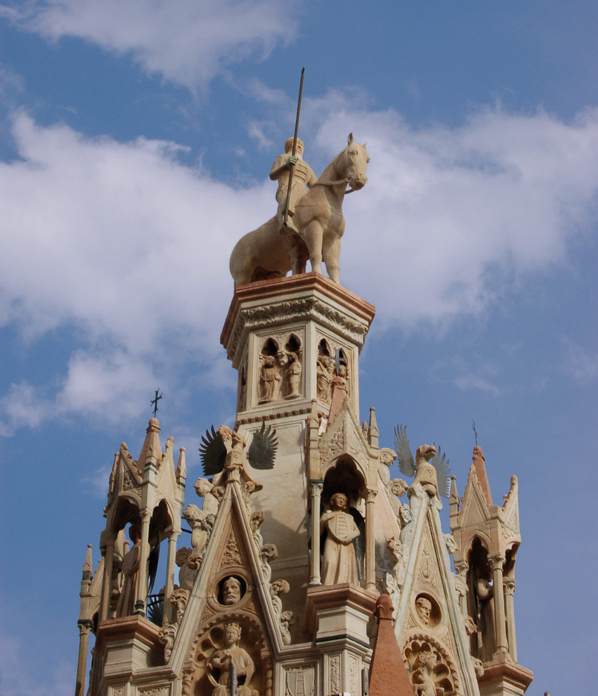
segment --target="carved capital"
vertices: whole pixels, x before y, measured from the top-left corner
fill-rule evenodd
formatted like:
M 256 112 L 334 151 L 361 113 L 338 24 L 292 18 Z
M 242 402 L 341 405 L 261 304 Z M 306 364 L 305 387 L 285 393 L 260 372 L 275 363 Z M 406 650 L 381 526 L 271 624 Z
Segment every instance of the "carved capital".
M 505 594 L 510 595 L 514 595 L 515 589 L 515 580 L 511 578 L 504 578 L 503 582 Z
M 321 496 L 323 489 L 324 482 L 321 480 L 316 480 L 311 482 L 312 490 L 312 495 L 317 495 Z
M 498 570 L 502 571 L 505 561 L 505 556 L 501 554 L 495 554 L 497 555 L 490 556 L 488 560 L 489 560 L 492 571 L 494 572 Z
M 366 504 L 373 504 L 375 500 L 377 494 L 377 490 L 376 489 L 368 488 L 367 491 L 366 500 Z

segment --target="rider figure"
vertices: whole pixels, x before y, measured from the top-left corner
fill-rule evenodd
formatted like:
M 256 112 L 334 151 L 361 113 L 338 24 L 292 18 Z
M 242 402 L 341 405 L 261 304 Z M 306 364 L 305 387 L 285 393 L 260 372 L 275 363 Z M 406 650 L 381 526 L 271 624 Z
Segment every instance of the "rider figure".
M 278 203 L 277 218 L 280 230 L 284 224 L 285 203 L 287 199 L 288 185 L 291 168 L 294 168 L 292 181 L 287 220 L 287 227 L 294 232 L 298 231 L 293 218 L 295 211 L 295 205 L 304 194 L 317 180 L 315 173 L 303 159 L 304 144 L 301 139 L 297 138 L 296 149 L 296 156 L 292 156 L 293 138 L 289 138 L 285 143 L 285 153 L 276 158 L 271 168 L 270 179 L 279 181 L 276 195 L 276 199 Z

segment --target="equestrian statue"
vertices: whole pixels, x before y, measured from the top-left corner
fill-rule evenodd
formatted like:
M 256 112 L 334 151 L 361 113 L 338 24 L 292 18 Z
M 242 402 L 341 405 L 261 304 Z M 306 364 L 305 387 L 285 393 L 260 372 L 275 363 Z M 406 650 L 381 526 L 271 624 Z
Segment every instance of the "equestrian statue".
M 236 286 L 270 278 L 283 277 L 290 271 L 294 274 L 304 273 L 309 259 L 312 272 L 321 273 L 321 263 L 325 263 L 329 277 L 335 282 L 339 282 L 340 241 L 345 228 L 342 206 L 345 194 L 363 188 L 367 181 L 366 171 L 369 160 L 366 146 L 355 141 L 349 133 L 347 145 L 324 170 L 318 179 L 303 158 L 304 144 L 296 135 L 285 143 L 285 153 L 276 158 L 269 177 L 278 182 L 276 197 L 278 204 L 278 212 L 260 227 L 244 235 L 236 244 L 230 257 L 230 270 Z

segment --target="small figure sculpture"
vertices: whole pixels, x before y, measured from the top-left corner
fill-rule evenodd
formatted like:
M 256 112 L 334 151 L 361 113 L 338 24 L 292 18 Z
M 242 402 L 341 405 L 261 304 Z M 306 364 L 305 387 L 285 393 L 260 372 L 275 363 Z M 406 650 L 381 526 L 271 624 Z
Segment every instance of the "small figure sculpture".
M 237 603 L 240 601 L 242 594 L 242 587 L 240 582 L 235 576 L 229 576 L 222 582 L 222 603 L 225 605 L 232 605 Z
M 330 399 L 331 382 L 334 371 L 334 362 L 333 358 L 324 354 L 318 355 L 317 364 L 317 395 L 318 399 L 325 403 L 329 403 Z
M 429 626 L 431 622 L 432 610 L 432 602 L 426 597 L 422 595 L 417 597 L 415 604 L 417 613 L 421 621 L 424 625 Z
M 291 641 L 290 627 L 294 622 L 293 612 L 289 610 L 286 610 L 282 612 L 280 619 L 280 624 L 283 642 L 284 645 L 289 645 Z
M 224 648 L 217 650 L 208 661 L 208 678 L 211 684 L 215 687 L 212 691 L 212 696 L 229 696 L 231 679 L 231 665 L 237 682 L 235 692 L 239 696 L 259 696 L 258 691 L 249 685 L 255 672 L 255 665 L 249 653 L 239 645 L 241 637 L 241 625 L 232 622 L 224 625 Z
M 270 563 L 278 557 L 278 551 L 275 544 L 264 544 L 260 550 L 261 566 L 262 572 L 266 581 L 270 582 L 272 571 Z
M 264 421 L 261 428 L 254 432 L 250 447 L 246 453 L 247 444 L 244 437 L 237 431 L 232 430 L 226 426 L 220 426 L 216 431 L 213 425 L 202 438 L 202 442 L 199 450 L 202 460 L 204 475 L 213 476 L 222 473 L 217 482 L 209 492 L 214 496 L 223 497 L 225 486 L 228 482 L 239 481 L 243 486 L 245 493 L 249 494 L 261 490 L 262 486 L 255 481 L 250 474 L 248 465 L 258 469 L 273 469 L 278 443 L 275 430 L 271 426 L 267 426 Z
M 327 585 L 332 585 L 340 583 L 351 583 L 358 584 L 358 578 L 357 559 L 353 542 L 359 537 L 360 531 L 352 515 L 348 511 L 348 498 L 343 492 L 337 492 L 330 497 L 330 509 L 322 514 L 320 522 L 321 533 L 326 533 L 324 548 L 322 574 L 322 584 Z
M 280 616 L 282 613 L 282 601 L 279 595 L 288 593 L 290 589 L 290 585 L 288 581 L 284 579 L 277 579 L 271 583 L 270 592 L 274 607 L 275 613 Z
M 300 396 L 302 370 L 302 366 L 299 353 L 294 351 L 286 353 L 286 367 L 287 389 L 286 399 L 292 399 Z
M 433 652 L 428 650 L 418 654 L 414 664 L 414 681 L 416 681 L 416 690 L 417 696 L 442 696 L 445 690 L 441 687 L 437 687 L 434 675 L 434 669 L 437 660 Z
M 179 583 L 181 588 L 189 592 L 192 590 L 201 562 L 201 558 L 194 553 L 194 550 L 187 547 L 184 547 L 177 550 L 175 558 L 176 565 L 179 567 Z
M 284 154 L 278 156 L 273 163 L 269 177 L 278 183 L 276 194 L 278 206 L 276 218 L 281 231 L 284 225 L 285 206 L 287 201 L 290 170 L 294 168 L 290 194 L 286 226 L 293 232 L 297 232 L 297 227 L 294 221 L 296 203 L 317 180 L 315 173 L 307 163 L 303 160 L 304 144 L 301 139 L 297 139 L 296 146 L 296 157 L 292 156 L 293 137 L 285 141 Z
M 167 663 L 173 651 L 172 650 L 176 636 L 177 630 L 177 626 L 174 624 L 169 624 L 160 629 L 159 639 L 160 643 L 162 643 L 164 647 L 164 658 Z
M 276 356 L 268 355 L 260 355 L 261 364 L 259 387 L 259 403 L 267 403 L 278 399 L 281 379 L 280 368 L 278 360 Z
M 199 509 L 195 504 L 190 504 L 183 510 L 183 516 L 189 524 L 192 530 L 192 534 L 191 541 L 193 549 L 193 554 L 198 557 L 201 557 L 206 546 L 215 520 L 215 516 Z
M 403 586 L 406 567 L 402 542 L 397 538 L 393 536 L 387 542 L 387 547 L 394 561 L 392 569 L 393 575 L 399 587 Z
M 117 602 L 116 613 L 117 616 L 128 616 L 133 614 L 135 599 L 136 583 L 139 566 L 141 547 L 141 535 L 138 528 L 132 525 L 129 531 L 130 538 L 133 543 L 133 547 L 125 553 L 121 566 L 121 570 L 123 579 L 122 590 Z
M 448 497 L 450 482 L 450 467 L 448 458 L 436 445 L 424 444 L 417 448 L 414 460 L 409 443 L 405 426 L 395 426 L 395 448 L 398 453 L 400 471 L 409 476 L 415 476 L 412 487 L 420 486 L 430 497 L 439 496 Z
M 402 479 L 392 479 L 389 484 L 389 489 L 391 493 L 397 497 L 402 497 L 408 491 L 408 486 L 407 482 Z

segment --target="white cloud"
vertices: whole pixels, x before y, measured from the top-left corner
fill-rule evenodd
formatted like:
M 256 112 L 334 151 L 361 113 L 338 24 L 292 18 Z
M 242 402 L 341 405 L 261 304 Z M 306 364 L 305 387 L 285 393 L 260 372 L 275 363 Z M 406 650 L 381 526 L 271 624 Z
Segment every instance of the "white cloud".
M 204 88 L 213 77 L 226 72 L 228 66 L 249 58 L 265 59 L 277 44 L 285 44 L 293 38 L 296 30 L 296 1 L 282 2 L 274 0 L 179 0 L 174 4 L 169 0 L 69 0 L 39 0 L 26 4 L 22 10 L 5 6 L 3 14 L 27 29 L 55 41 L 66 36 L 80 38 L 96 44 L 109 51 L 131 56 L 145 70 L 191 89 Z
M 577 344 L 571 341 L 567 341 L 567 357 L 566 370 L 577 382 L 582 383 L 592 382 L 598 378 L 598 352 L 592 352 Z
M 489 378 L 481 375 L 470 373 L 463 373 L 454 378 L 454 384 L 462 391 L 481 391 L 496 396 L 500 393 L 500 390 L 496 384 Z
M 523 273 L 543 269 L 563 259 L 568 239 L 595 220 L 598 180 L 598 111 L 590 109 L 570 124 L 544 114 L 514 115 L 499 110 L 479 112 L 460 128 L 411 129 L 396 112 L 342 111 L 329 117 L 316 135 L 318 144 L 333 154 L 338 147 L 339 134 L 352 130 L 360 141 L 366 141 L 371 155 L 368 186 L 346 200 L 347 218 L 342 275 L 347 285 L 373 298 L 384 322 L 414 325 L 424 319 L 445 320 L 465 312 L 478 312 L 486 308 L 493 298 Z
M 89 139 L 64 126 L 40 127 L 22 112 L 14 118 L 14 139 L 20 160 L 0 164 L 0 235 L 5 242 L 0 262 L 0 322 L 14 326 L 32 340 L 54 328 L 75 329 L 76 340 L 53 395 L 41 400 L 34 385 L 14 385 L 0 405 L 0 417 L 5 433 L 21 426 L 37 426 L 46 416 L 80 414 L 118 420 L 139 415 L 156 385 L 172 393 L 187 385 L 189 374 L 222 384 L 224 360 L 218 339 L 232 290 L 227 258 L 237 238 L 269 217 L 274 209 L 273 185 L 268 181 L 244 189 L 226 185 L 181 162 L 176 144 L 144 140 L 122 143 L 109 138 Z M 543 114 L 521 116 L 498 111 L 480 112 L 459 128 L 412 129 L 396 112 L 352 109 L 350 101 L 335 93 L 313 103 L 306 136 L 315 160 L 334 155 L 344 144 L 345 133 L 352 129 L 359 141 L 367 141 L 371 157 L 368 186 L 346 199 L 347 230 L 343 240 L 342 277 L 344 284 L 376 303 L 381 326 L 424 327 L 446 323 L 460 315 L 487 310 L 513 280 L 563 260 L 568 238 L 593 221 L 598 183 L 598 111 L 588 111 L 569 124 Z M 481 373 L 488 384 L 461 383 L 461 388 L 491 389 L 494 381 Z
M 0 264 L 0 323 L 15 325 L 30 341 L 55 328 L 75 328 L 78 340 L 53 400 L 53 409 L 49 409 L 29 385 L 14 385 L 0 406 L 4 430 L 37 425 L 44 415 L 101 414 L 110 421 L 130 417 L 146 406 L 147 396 L 157 385 L 168 389 L 176 380 L 178 367 L 185 365 L 197 373 L 222 371 L 218 336 L 233 289 L 228 270 L 228 255 L 237 237 L 270 215 L 272 193 L 267 183 L 243 190 L 227 186 L 177 161 L 177 147 L 168 143 L 141 140 L 124 144 L 108 139 L 86 139 L 67 127 L 41 128 L 21 112 L 14 120 L 14 137 L 20 160 L 0 164 L 0 235 L 4 241 Z
M 36 428 L 49 416 L 50 405 L 38 392 L 34 386 L 26 382 L 12 383 L 5 396 L 0 401 L 0 436 L 10 436 L 20 428 Z

